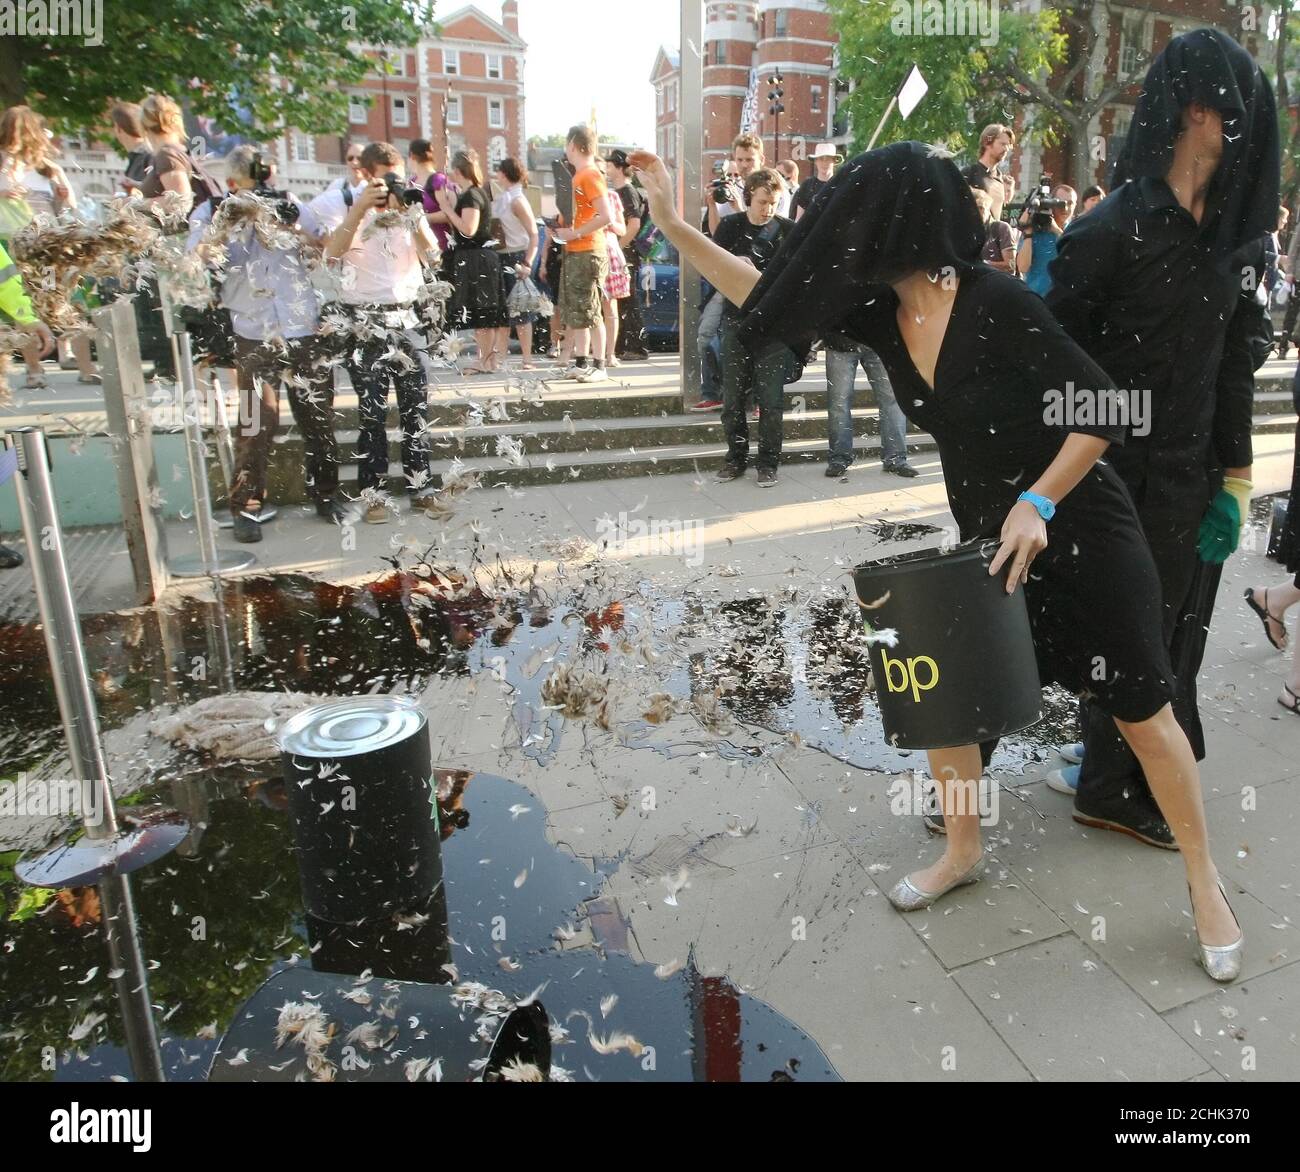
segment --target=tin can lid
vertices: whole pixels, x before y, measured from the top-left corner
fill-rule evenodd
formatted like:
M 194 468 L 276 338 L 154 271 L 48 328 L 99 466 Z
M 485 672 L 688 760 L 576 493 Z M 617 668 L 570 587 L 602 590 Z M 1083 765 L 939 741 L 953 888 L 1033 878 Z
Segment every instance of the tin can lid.
M 320 758 L 346 757 L 379 750 L 407 739 L 426 724 L 426 718 L 411 697 L 380 695 L 376 696 L 344 697 L 316 704 L 296 714 L 282 724 L 275 735 L 281 751 L 296 755 Z

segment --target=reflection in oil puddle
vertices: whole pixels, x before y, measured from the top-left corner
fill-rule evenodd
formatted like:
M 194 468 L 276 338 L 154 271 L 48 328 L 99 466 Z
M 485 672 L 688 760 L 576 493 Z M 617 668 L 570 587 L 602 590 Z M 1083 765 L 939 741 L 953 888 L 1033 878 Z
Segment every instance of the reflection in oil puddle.
M 409 937 L 408 954 L 422 956 L 424 981 L 450 980 L 446 955 L 460 984 L 479 982 L 518 1001 L 539 988 L 551 1020 L 569 1031 L 556 1039 L 552 1061 L 576 1080 L 825 1080 L 837 1077 L 822 1052 L 796 1026 L 721 978 L 703 978 L 683 956 L 682 967 L 660 979 L 653 967 L 606 949 L 586 912 L 602 877 L 546 839 L 544 813 L 526 789 L 496 776 L 459 772 L 441 777 L 446 921 L 436 914 L 394 926 L 387 938 Z M 204 786 L 210 817 L 193 857 L 172 859 L 136 876 L 137 908 L 168 1079 L 201 1080 L 215 1059 L 214 1079 L 259 1077 L 255 1047 L 239 1039 L 216 1054 L 217 1040 L 232 1024 L 259 1038 L 278 1064 L 294 1056 L 274 1049 L 275 1010 L 246 1022 L 240 1013 L 269 975 L 299 964 L 304 991 L 352 984 L 305 971 L 319 962 L 303 914 L 280 781 L 230 771 L 188 780 Z M 6 1023 L 0 1078 L 85 1080 L 130 1077 L 120 1022 L 103 972 L 97 895 L 90 889 L 63 893 L 42 913 L 3 926 L 0 997 Z M 418 1052 L 373 1054 L 372 1078 L 400 1057 L 390 1076 L 403 1080 L 406 1060 L 440 1057 L 432 1032 Z M 371 941 L 347 966 L 336 949 L 324 958 L 335 972 L 360 973 L 385 962 Z M 344 1033 L 327 1057 L 342 1071 Z M 634 1038 L 637 1047 L 608 1045 L 617 1034 Z M 305 1062 L 273 1076 L 307 1075 Z M 0 894 L 16 896 L 14 882 L 0 879 Z M 467 1011 L 462 1028 L 471 1033 L 476 1014 Z M 292 987 L 298 978 L 289 974 L 276 989 Z

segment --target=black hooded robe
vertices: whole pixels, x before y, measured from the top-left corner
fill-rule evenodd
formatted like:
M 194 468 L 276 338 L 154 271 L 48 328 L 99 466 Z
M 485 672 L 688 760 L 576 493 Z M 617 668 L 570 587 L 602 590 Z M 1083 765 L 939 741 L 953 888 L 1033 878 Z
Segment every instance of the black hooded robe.
M 1203 29 L 1175 38 L 1150 67 L 1116 173 L 1116 189 L 1100 205 L 1068 226 L 1059 243 L 1047 303 L 1063 326 L 1121 387 L 1142 396 L 1150 414 L 1108 457 L 1134 497 L 1161 578 L 1165 631 L 1177 675 L 1174 708 L 1199 760 L 1205 754 L 1197 706 L 1198 676 L 1221 567 L 1199 561 L 1196 545 L 1200 521 L 1222 482 L 1223 469 L 1250 466 L 1255 371 L 1271 328 L 1254 290 L 1263 273 L 1262 237 L 1277 221 L 1279 161 L 1276 112 L 1267 80 L 1241 46 L 1218 30 Z M 1165 181 L 1185 107 L 1195 101 L 1221 111 L 1225 145 L 1200 224 L 1180 206 Z M 1146 785 L 1139 764 L 1110 722 L 1085 716 L 1085 753 L 1080 779 L 1080 808 Z
M 980 261 L 985 236 L 968 186 L 951 160 L 918 143 L 901 143 L 864 154 L 844 165 L 796 225 L 747 300 L 741 335 L 754 349 L 780 342 L 804 353 L 813 337 L 839 332 L 879 353 L 905 415 L 934 436 L 941 454 L 949 502 L 963 538 L 996 537 L 1016 500 L 1054 460 L 1070 431 L 1122 440 L 1121 428 L 1050 421 L 1046 397 L 1070 385 L 1100 389 L 1110 386 L 1107 375 L 1059 326 L 1041 300 L 1011 275 L 994 271 Z M 1160 627 L 1160 582 L 1127 491 L 1113 469 L 1099 461 L 1061 503 L 1049 527 L 1049 545 L 1033 563 L 1025 590 L 1040 678 L 1095 697 L 1100 708 L 1128 722 L 1147 720 L 1171 700 L 1173 673 Z M 886 282 L 918 269 L 959 281 L 931 388 L 915 369 L 897 324 L 897 296 Z

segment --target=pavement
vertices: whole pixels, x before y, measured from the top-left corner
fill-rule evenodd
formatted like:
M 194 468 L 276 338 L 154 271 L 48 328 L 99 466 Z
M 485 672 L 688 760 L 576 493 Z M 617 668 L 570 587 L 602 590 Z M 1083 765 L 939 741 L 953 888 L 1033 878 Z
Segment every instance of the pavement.
M 703 972 L 728 976 L 809 1031 L 848 1080 L 1300 1080 L 1300 863 L 1300 721 L 1274 704 L 1291 659 L 1268 646 L 1258 620 L 1239 602 L 1245 585 L 1280 583 L 1283 572 L 1251 541 L 1227 563 L 1200 684 L 1208 750 L 1202 776 L 1212 846 L 1247 941 L 1245 973 L 1236 985 L 1220 989 L 1198 969 L 1180 857 L 1072 822 L 1070 801 L 1042 781 L 1055 759 L 994 775 L 1003 788 L 999 820 L 987 831 L 988 877 L 924 912 L 902 917 L 883 896 L 901 874 L 928 863 L 941 849 L 915 817 L 890 811 L 891 772 L 850 765 L 794 736 L 752 727 L 719 737 L 686 711 L 655 727 L 616 719 L 611 732 L 576 718 L 542 756 L 523 734 L 505 681 L 484 672 L 441 678 L 422 695 L 438 764 L 499 773 L 528 787 L 547 811 L 549 835 L 603 875 L 603 890 L 631 953 L 655 965 L 693 954 Z M 701 591 L 711 599 L 824 596 L 841 590 L 870 543 L 862 527 L 879 519 L 951 526 L 937 455 L 920 452 L 916 480 L 900 481 L 872 461 L 856 463 L 843 481 L 827 480 L 818 464 L 784 466 L 776 488 L 716 483 L 709 472 L 471 491 L 446 522 L 402 514 L 386 525 L 336 529 L 293 505 L 267 526 L 251 573 L 291 571 L 356 583 L 433 548 L 432 561 L 478 573 L 499 554 L 502 566 L 557 594 L 582 576 L 601 576 L 608 597 Z M 79 592 L 83 613 L 129 605 L 132 589 L 124 549 L 104 552 Z M 1256 492 L 1264 495 L 1290 486 L 1293 438 L 1280 432 L 1257 436 Z M 647 536 L 616 537 L 619 514 L 690 538 L 671 550 Z M 192 523 L 169 523 L 169 549 L 194 550 Z M 660 877 L 686 865 L 690 882 L 669 904 Z M 206 582 L 188 582 L 172 590 L 204 592 Z M 618 660 L 631 689 L 637 670 Z M 636 715 L 637 693 L 620 715 Z

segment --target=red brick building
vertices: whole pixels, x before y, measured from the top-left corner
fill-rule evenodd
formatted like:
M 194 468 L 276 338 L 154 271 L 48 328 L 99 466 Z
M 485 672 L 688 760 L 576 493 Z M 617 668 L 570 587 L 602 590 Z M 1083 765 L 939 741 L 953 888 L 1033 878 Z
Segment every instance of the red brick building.
M 334 136 L 310 136 L 290 129 L 277 143 L 285 185 L 306 193 L 345 173 L 342 164 L 348 145 L 380 140 L 392 142 L 404 155 L 413 139 L 423 138 L 432 142 L 437 163 L 444 166 L 451 152 L 468 147 L 476 150 L 489 174 L 501 157 L 526 158 L 524 72 L 526 44 L 519 36 L 518 0 L 503 0 L 499 22 L 472 4 L 440 17 L 441 36 L 421 38 L 415 45 L 373 50 L 377 70 L 360 85 L 351 87 L 347 133 Z
M 678 159 L 678 136 L 680 121 L 679 115 L 681 70 L 679 53 L 660 47 L 649 81 L 655 89 L 656 117 L 655 151 L 670 166 L 675 166 Z
M 803 161 L 815 142 L 829 137 L 833 120 L 835 36 L 824 0 L 711 0 L 706 4 L 703 46 L 703 129 L 705 166 L 713 171 L 729 156 L 732 139 L 744 129 L 761 135 L 768 162 L 791 158 L 800 161 L 803 175 L 810 173 L 811 165 Z M 678 56 L 662 48 L 650 78 L 656 92 L 657 147 L 662 155 L 670 145 L 674 155 L 678 118 L 673 97 L 681 92 Z M 777 117 L 770 113 L 770 78 L 780 70 L 783 112 Z

